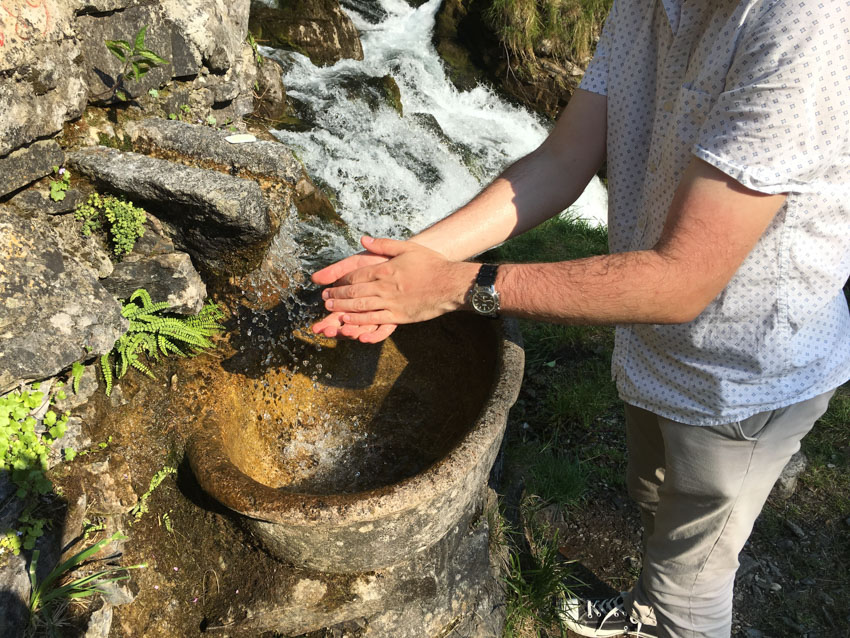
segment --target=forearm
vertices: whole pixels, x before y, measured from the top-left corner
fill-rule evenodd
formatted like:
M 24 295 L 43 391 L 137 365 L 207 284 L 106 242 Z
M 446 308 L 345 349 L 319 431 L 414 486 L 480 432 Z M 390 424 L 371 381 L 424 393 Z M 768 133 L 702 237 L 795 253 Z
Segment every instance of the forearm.
M 606 136 L 606 100 L 604 96 L 577 91 L 555 128 L 540 147 L 515 163 L 471 201 L 448 217 L 411 238 L 414 242 L 437 251 L 453 260 L 467 259 L 535 226 L 565 209 L 578 198 L 603 161 Z
M 710 300 L 714 289 L 700 290 L 687 284 L 695 279 L 687 275 L 690 263 L 669 257 L 655 250 L 643 250 L 588 258 L 565 262 L 538 264 L 507 264 L 500 266 L 496 287 L 499 292 L 502 312 L 507 315 L 541 320 L 556 323 L 597 324 L 639 323 L 681 323 L 694 319 Z

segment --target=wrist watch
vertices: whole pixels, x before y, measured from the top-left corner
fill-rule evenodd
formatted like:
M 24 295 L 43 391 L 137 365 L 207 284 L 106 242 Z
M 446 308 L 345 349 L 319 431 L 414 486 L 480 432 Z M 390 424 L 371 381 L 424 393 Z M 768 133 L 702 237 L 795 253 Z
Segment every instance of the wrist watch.
M 496 279 L 498 265 L 483 264 L 479 270 L 474 283 L 470 291 L 470 303 L 474 311 L 478 314 L 493 318 L 498 317 L 498 312 L 500 308 L 499 299 L 499 295 L 494 286 Z

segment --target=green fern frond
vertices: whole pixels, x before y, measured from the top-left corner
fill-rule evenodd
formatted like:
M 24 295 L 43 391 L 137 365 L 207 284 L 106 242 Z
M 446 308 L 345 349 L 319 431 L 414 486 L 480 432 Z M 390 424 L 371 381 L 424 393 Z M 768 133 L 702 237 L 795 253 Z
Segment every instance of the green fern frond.
M 166 337 L 162 335 L 158 335 L 157 339 L 158 341 L 159 347 L 162 353 L 167 356 L 170 353 L 176 354 L 181 357 L 186 357 L 186 354 L 182 350 Z
M 160 314 L 170 306 L 165 302 L 154 303 L 146 289 L 141 288 L 134 291 L 122 307 L 122 315 L 129 320 L 128 331 L 117 340 L 113 349 L 117 359 L 115 370 L 117 378 L 121 378 L 130 368 L 134 368 L 154 379 L 154 374 L 148 365 L 139 358 L 143 354 L 157 362 L 160 355 L 174 354 L 183 357 L 199 353 L 216 345 L 209 339 L 225 329 L 219 322 L 226 314 L 216 302 L 208 301 L 197 315 L 190 317 Z M 111 369 L 110 368 L 107 386 L 111 392 Z M 181 346 L 186 346 L 193 351 L 187 354 Z
M 101 370 L 104 380 L 106 386 L 105 391 L 106 396 L 110 396 L 112 388 L 112 374 L 111 365 L 109 359 L 109 353 L 102 355 L 100 360 L 101 366 Z
M 151 378 L 156 378 L 152 371 L 146 366 L 137 358 L 134 358 L 131 362 L 131 366 L 136 369 L 145 374 Z
M 73 363 L 72 368 L 71 374 L 72 378 L 72 387 L 75 395 L 79 393 L 79 389 L 80 381 L 84 371 L 85 367 L 83 364 L 77 361 Z

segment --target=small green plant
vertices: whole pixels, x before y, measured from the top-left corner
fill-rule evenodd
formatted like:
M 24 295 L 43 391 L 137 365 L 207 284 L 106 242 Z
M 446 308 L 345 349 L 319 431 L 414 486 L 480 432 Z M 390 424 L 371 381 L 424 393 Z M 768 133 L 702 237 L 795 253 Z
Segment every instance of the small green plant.
M 104 221 L 109 223 L 109 235 L 113 244 L 113 251 L 117 259 L 132 251 L 137 239 L 143 236 L 145 231 L 146 212 L 142 208 L 137 207 L 127 200 L 109 195 L 102 195 L 95 192 L 90 195 L 86 202 L 79 205 L 75 211 L 75 218 L 82 223 L 82 231 L 85 236 L 89 236 L 103 225 Z
M 149 96 L 155 99 L 159 99 L 159 92 L 156 88 L 151 88 L 148 92 Z
M 65 199 L 70 183 L 70 172 L 63 167 L 53 166 L 53 172 L 56 177 L 56 179 L 50 181 L 49 185 L 50 193 L 50 198 L 54 201 L 61 201 Z
M 252 50 L 255 61 L 258 67 L 262 67 L 264 61 L 263 57 L 259 52 L 257 43 L 253 35 L 249 32 L 246 37 L 246 41 L 250 46 Z
M 12 392 L 0 397 L 0 471 L 7 471 L 16 488 L 15 497 L 26 503 L 14 529 L 0 530 L 0 549 L 11 551 L 16 554 L 23 549 L 32 549 L 36 541 L 43 533 L 47 521 L 37 514 L 41 497 L 51 492 L 54 487 L 46 475 L 48 467 L 48 455 L 54 442 L 64 436 L 69 413 L 59 415 L 49 407 L 57 395 L 49 396 L 41 390 L 37 382 L 28 388 Z
M 111 542 L 128 538 L 119 532 L 102 540 L 79 552 L 55 567 L 40 583 L 37 579 L 36 571 L 40 554 L 39 550 L 34 550 L 29 569 L 29 576 L 32 589 L 29 603 L 30 621 L 30 629 L 31 633 L 42 632 L 52 636 L 61 636 L 59 629 L 63 612 L 70 601 L 95 595 L 105 593 L 104 586 L 110 583 L 129 579 L 128 570 L 144 568 L 146 563 L 129 566 L 108 565 L 103 568 L 63 583 L 71 573 L 86 566 L 91 558 Z
M 72 364 L 71 376 L 72 378 L 72 387 L 75 394 L 79 393 L 79 387 L 81 379 L 85 369 L 85 366 L 81 362 L 77 361 Z
M 110 92 L 109 99 L 115 96 L 122 100 L 127 100 L 128 96 L 120 87 L 125 79 L 130 78 L 138 82 L 151 69 L 169 62 L 145 47 L 145 41 L 147 26 L 145 25 L 137 32 L 132 45 L 127 40 L 106 40 L 105 44 L 108 49 L 123 65 Z
M 137 505 L 132 508 L 130 512 L 136 522 L 139 520 L 149 511 L 148 500 L 154 491 L 166 477 L 177 472 L 175 467 L 165 466 L 153 476 L 150 482 L 148 490 L 141 496 Z
M 101 356 L 101 368 L 108 397 L 111 393 L 113 377 L 122 378 L 131 367 L 154 379 L 153 371 L 140 358 L 143 354 L 157 362 L 160 355 L 175 354 L 179 356 L 193 355 L 215 346 L 209 338 L 223 330 L 220 320 L 225 316 L 219 305 L 208 301 L 198 315 L 187 317 L 164 314 L 168 307 L 168 302 L 153 303 L 148 292 L 142 288 L 134 292 L 123 306 L 122 315 L 129 320 L 129 329 L 116 343 L 112 351 Z M 109 356 L 115 356 L 114 371 Z

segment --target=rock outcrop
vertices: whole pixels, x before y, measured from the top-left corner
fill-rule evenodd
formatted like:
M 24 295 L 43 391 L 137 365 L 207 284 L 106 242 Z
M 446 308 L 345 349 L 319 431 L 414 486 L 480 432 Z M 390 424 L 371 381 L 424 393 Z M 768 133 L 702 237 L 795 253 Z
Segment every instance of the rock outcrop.
M 363 52 L 358 33 L 350 19 L 340 8 L 337 0 L 293 0 L 274 8 L 255 1 L 252 5 L 250 23 L 250 29 L 257 41 L 265 45 L 297 51 L 309 57 L 314 64 L 322 66 L 333 64 L 345 58 L 363 60 Z
M 257 245 L 270 243 L 274 230 L 267 205 L 258 186 L 255 182 L 195 167 L 185 166 L 164 160 L 102 147 L 75 150 L 68 159 L 72 170 L 87 177 L 105 191 L 123 193 L 175 228 L 175 244 L 190 253 L 196 260 L 215 272 L 230 271 L 245 272 L 257 265 L 263 254 L 257 254 Z
M 433 41 L 444 62 L 451 80 L 460 90 L 469 90 L 482 81 L 492 84 L 509 97 L 554 120 L 568 101 L 583 74 L 582 67 L 567 61 L 557 60 L 545 51 L 540 51 L 535 64 L 524 64 L 514 56 L 507 56 L 505 46 L 499 41 L 484 15 L 491 4 L 484 0 L 445 0 L 437 14 Z
M 24 216 L 10 207 L 0 207 L 0 258 L 5 266 L 0 271 L 0 296 L 5 301 L 0 308 L 0 392 L 4 392 L 24 381 L 43 378 L 67 369 L 73 362 L 90 356 L 109 352 L 118 338 L 126 331 L 127 321 L 121 316 L 120 305 L 100 283 L 91 268 L 62 253 L 55 235 L 51 228 L 37 218 Z

